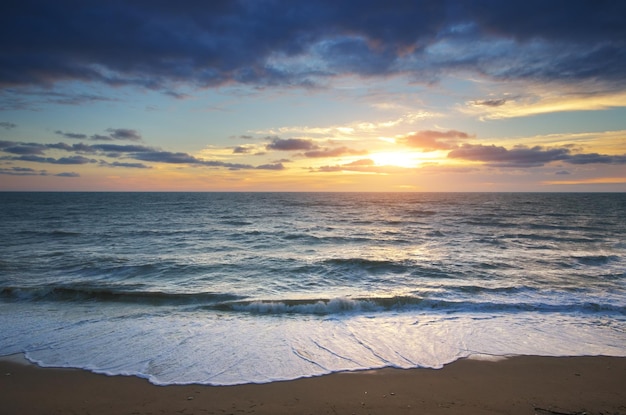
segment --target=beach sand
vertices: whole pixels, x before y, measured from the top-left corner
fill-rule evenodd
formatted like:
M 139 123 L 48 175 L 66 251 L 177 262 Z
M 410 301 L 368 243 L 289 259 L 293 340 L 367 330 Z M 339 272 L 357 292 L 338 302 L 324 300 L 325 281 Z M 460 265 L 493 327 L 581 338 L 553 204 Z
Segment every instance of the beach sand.
M 439 369 L 387 369 L 335 374 L 291 381 L 233 386 L 156 386 L 143 379 L 125 376 L 104 376 L 81 370 L 41 368 L 19 361 L 20 357 L 0 358 L 0 413 L 8 415 L 67 414 L 350 414 L 535 414 L 543 415 L 562 414 L 626 414 L 626 358 L 596 357 L 513 357 L 499 361 L 462 359 Z

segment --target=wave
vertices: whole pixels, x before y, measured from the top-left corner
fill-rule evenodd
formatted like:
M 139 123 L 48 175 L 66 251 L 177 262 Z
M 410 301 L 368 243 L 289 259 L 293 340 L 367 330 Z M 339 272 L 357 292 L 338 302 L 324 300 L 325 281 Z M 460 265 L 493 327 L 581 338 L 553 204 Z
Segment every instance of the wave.
M 514 240 L 545 241 L 557 242 L 566 243 L 593 243 L 599 240 L 588 237 L 582 236 L 562 236 L 551 234 L 527 233 L 510 233 L 508 234 L 503 234 L 498 236 L 499 239 L 506 240 Z
M 413 218 L 413 217 L 417 217 L 430 216 L 436 215 L 440 212 L 434 211 L 436 210 L 420 209 L 414 209 L 412 210 L 408 210 L 406 213 L 407 216 Z
M 592 255 L 590 256 L 574 256 L 573 258 L 579 263 L 583 265 L 594 266 L 598 266 L 607 264 L 611 262 L 618 261 L 621 259 L 615 255 Z
M 371 297 L 351 298 L 343 297 L 333 298 L 262 300 L 248 300 L 244 297 L 228 293 L 205 292 L 199 293 L 180 293 L 133 290 L 131 285 L 123 288 L 105 287 L 47 286 L 49 287 L 5 287 L 0 289 L 0 300 L 21 302 L 75 302 L 122 303 L 141 304 L 151 306 L 190 306 L 190 311 L 201 309 L 221 312 L 244 313 L 255 315 L 316 315 L 321 316 L 351 314 L 362 314 L 386 312 L 399 312 L 476 313 L 506 313 L 527 312 L 603 314 L 611 314 L 626 315 L 626 306 L 588 302 L 564 304 L 550 304 L 538 302 L 516 303 L 462 300 L 458 301 L 415 296 Z M 517 292 L 523 288 L 508 287 L 498 288 L 486 288 L 467 286 L 458 288 L 462 292 L 475 294 L 482 292 L 508 294 Z
M 225 312 L 242 312 L 250 314 L 273 315 L 318 315 L 322 316 L 344 314 L 351 314 L 385 312 L 433 312 L 456 313 L 466 312 L 475 313 L 512 313 L 523 312 L 615 314 L 626 315 L 626 306 L 607 304 L 600 304 L 591 302 L 563 304 L 529 303 L 507 303 L 440 300 L 417 297 L 402 296 L 392 297 L 316 299 L 239 301 L 226 302 L 204 306 L 204 309 L 215 310 Z
M 19 235 L 44 236 L 48 236 L 57 238 L 70 237 L 76 237 L 84 235 L 82 232 L 62 230 L 63 229 L 53 229 L 51 230 L 23 230 L 15 233 Z
M 243 220 L 231 219 L 227 219 L 229 220 L 224 220 L 220 222 L 223 224 L 233 226 L 249 226 L 255 224 L 252 222 Z
M 357 268 L 376 273 L 378 272 L 403 273 L 408 271 L 409 267 L 396 261 L 388 260 L 376 260 L 360 258 L 335 258 L 324 260 L 322 264 L 340 268 Z
M 243 298 L 234 294 L 208 292 L 198 293 L 170 293 L 159 291 L 131 291 L 128 286 L 124 289 L 89 287 L 47 286 L 49 287 L 5 287 L 0 290 L 0 298 L 15 301 L 81 301 L 114 302 L 134 303 L 154 305 L 194 305 L 237 300 Z
M 373 239 L 369 237 L 359 236 L 336 236 L 318 235 L 307 233 L 286 233 L 281 235 L 281 238 L 286 241 L 296 241 L 313 245 L 331 244 L 351 244 L 368 243 L 373 241 Z

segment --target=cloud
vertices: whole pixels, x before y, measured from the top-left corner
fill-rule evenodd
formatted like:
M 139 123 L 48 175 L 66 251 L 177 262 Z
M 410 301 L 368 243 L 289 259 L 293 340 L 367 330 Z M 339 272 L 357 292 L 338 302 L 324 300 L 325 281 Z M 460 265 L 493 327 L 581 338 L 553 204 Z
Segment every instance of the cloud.
M 79 165 L 91 163 L 96 163 L 97 160 L 84 157 L 79 155 L 68 157 L 57 158 L 49 157 L 43 157 L 32 155 L 23 155 L 23 156 L 8 158 L 11 160 L 15 160 L 32 162 L 43 163 L 55 164 L 74 165 Z
M 419 148 L 425 151 L 448 150 L 456 148 L 458 145 L 458 141 L 473 137 L 466 133 L 455 130 L 441 131 L 425 130 L 398 138 L 396 141 L 407 146 Z
M 100 102 L 109 102 L 118 101 L 116 99 L 100 95 L 78 93 L 74 92 L 62 92 L 59 90 L 52 90 L 48 87 L 44 88 L 37 87 L 38 84 L 27 84 L 29 83 L 6 88 L 0 89 L 0 110 L 33 110 L 37 111 L 41 110 L 43 105 L 53 104 L 56 105 L 82 105 Z M 2 77 L 2 68 L 0 68 L 0 84 Z M 1 57 L 3 52 L 0 52 Z
M 9 122 L 0 122 L 0 128 L 5 128 L 3 129 L 9 130 L 17 127 L 17 125 L 13 123 Z
M 626 155 L 604 155 L 596 153 L 589 153 L 587 154 L 577 154 L 573 155 L 566 160 L 569 164 L 626 164 Z
M 96 141 L 112 141 L 113 139 L 112 137 L 108 135 L 95 134 L 91 136 L 90 139 Z
M 626 177 L 595 177 L 593 178 L 589 178 L 569 180 L 565 180 L 545 181 L 541 184 L 550 185 L 583 185 L 587 184 L 598 185 L 626 184 Z
M 316 169 L 311 169 L 311 171 L 327 173 L 330 172 L 340 172 L 346 169 L 341 165 L 328 165 L 326 166 L 322 166 Z
M 508 99 L 489 99 L 487 100 L 481 100 L 473 101 L 472 100 L 471 105 L 477 106 L 498 107 L 499 107 L 506 104 L 507 100 Z
M 480 105 L 475 101 L 469 101 L 459 108 L 460 112 L 476 116 L 483 120 L 530 116 L 541 114 L 557 112 L 589 110 L 602 110 L 610 108 L 626 106 L 626 89 L 617 85 L 600 88 L 593 82 L 581 82 L 575 85 L 561 86 L 557 88 L 548 86 L 523 84 L 517 86 L 518 92 L 515 97 L 508 98 L 503 105 Z M 555 79 L 555 83 L 560 82 Z
M 296 138 L 282 139 L 278 137 L 267 137 L 272 139 L 272 142 L 266 145 L 266 150 L 285 151 L 304 151 L 304 156 L 308 158 L 314 158 L 337 157 L 345 155 L 363 155 L 368 153 L 368 151 L 351 149 L 345 146 L 333 148 L 322 148 L 310 139 L 298 139 Z
M 105 131 L 111 134 L 108 135 L 94 134 L 89 137 L 89 140 L 100 141 L 126 140 L 129 141 L 141 141 L 142 137 L 136 130 L 120 128 L 116 129 L 110 128 Z M 65 132 L 58 130 L 54 133 L 62 136 L 65 138 L 81 140 L 87 139 L 88 137 L 86 134 L 78 133 Z
M 242 170 L 260 168 L 248 164 L 232 163 L 221 161 L 200 159 L 187 153 L 163 151 L 151 149 L 153 150 L 133 152 L 129 156 L 137 160 L 173 164 L 184 164 L 209 167 L 221 167 L 233 170 Z M 266 165 L 262 167 L 268 170 L 270 165 Z M 280 169 L 276 164 L 274 169 Z
M 246 154 L 251 152 L 252 150 L 252 148 L 247 146 L 236 146 L 233 150 L 233 154 Z
M 36 170 L 31 168 L 17 167 L 10 168 L 0 168 L 0 175 L 23 176 L 49 176 L 50 174 L 45 170 Z M 61 172 L 63 173 L 54 174 L 54 176 L 61 177 L 80 177 L 79 173 L 71 172 Z
M 23 143 L 7 141 L 0 141 L 0 150 L 4 152 L 15 154 L 28 155 L 42 155 L 48 148 L 44 145 L 36 143 Z
M 275 170 L 277 171 L 286 169 L 282 163 L 274 163 L 272 164 L 266 164 L 258 166 L 255 168 L 262 170 Z
M 362 159 L 349 163 L 345 164 L 344 166 L 352 167 L 359 166 L 371 166 L 375 165 L 375 162 L 373 160 L 369 159 Z
M 319 148 L 312 140 L 292 138 L 286 139 L 277 138 L 273 138 L 272 142 L 266 145 L 267 150 L 288 151 L 313 150 Z
M 349 172 L 367 173 L 376 174 L 384 174 L 405 173 L 411 170 L 410 168 L 395 166 L 380 166 L 375 164 L 374 160 L 368 159 L 360 159 L 353 162 L 343 164 L 323 166 L 315 169 L 310 169 L 311 172 L 319 172 L 323 173 L 342 172 L 342 171 Z
M 58 130 L 54 132 L 56 133 L 54 134 L 60 135 L 66 138 L 73 139 L 86 139 L 88 135 L 84 134 L 76 133 L 65 132 Z
M 0 16 L 0 87 L 47 87 L 63 81 L 95 82 L 113 86 L 134 86 L 180 96 L 175 87 L 180 84 L 201 88 L 237 83 L 258 86 L 282 85 L 312 87 L 322 80 L 352 73 L 364 77 L 408 74 L 418 82 L 431 82 L 443 73 L 467 71 L 501 81 L 526 80 L 546 82 L 556 80 L 574 85 L 587 80 L 625 87 L 626 3 L 621 1 L 585 2 L 544 1 L 504 2 L 486 0 L 466 2 L 439 1 L 415 2 L 396 0 L 385 2 L 361 1 L 358 8 L 349 0 L 292 0 L 287 4 L 269 0 L 192 2 L 174 3 L 140 0 L 129 3 L 117 0 L 97 3 L 90 2 L 27 0 L 6 6 Z M 86 95 L 80 99 L 96 100 L 102 97 Z M 75 104 L 79 101 L 70 97 L 67 103 Z
M 10 141 L 0 141 L 0 151 L 14 154 L 31 155 L 42 155 L 50 149 L 58 149 L 68 151 L 73 151 L 83 147 L 79 145 L 70 146 L 64 143 L 47 144 L 35 143 L 25 143 Z
M 19 167 L 12 167 L 10 168 L 0 168 L 0 174 L 18 176 L 36 176 L 47 175 L 47 172 L 44 170 L 35 170 L 31 168 Z
M 200 160 L 186 153 L 179 152 L 159 151 L 153 150 L 149 151 L 145 151 L 141 150 L 143 151 L 134 153 L 133 157 L 139 160 L 157 162 L 175 164 L 198 164 Z
M 308 151 L 304 153 L 305 156 L 311 158 L 337 157 L 345 155 L 363 155 L 369 152 L 365 150 L 358 150 L 347 148 L 349 147 L 341 147 L 329 149 L 324 149 Z
M 569 157 L 570 150 L 566 148 L 545 149 L 540 146 L 531 147 L 519 146 L 510 150 L 500 146 L 476 144 L 465 144 L 447 154 L 449 158 L 458 158 L 466 160 L 486 162 L 488 165 L 496 167 L 537 167 L 553 161 L 564 160 Z
M 100 160 L 100 165 L 111 167 L 135 168 L 146 169 L 151 169 L 152 167 L 144 164 L 142 163 L 135 163 L 119 162 L 117 161 L 110 163 L 103 160 Z
M 151 147 L 142 145 L 128 145 L 106 144 L 86 145 L 82 145 L 72 146 L 77 149 L 81 149 L 81 151 L 90 152 L 105 151 L 103 152 L 135 153 L 152 152 L 155 150 Z
M 552 162 L 559 161 L 565 162 L 571 164 L 626 164 L 626 155 L 602 155 L 594 153 L 587 154 L 583 153 L 577 154 L 571 154 L 571 147 L 546 148 L 539 146 L 530 147 L 522 146 L 517 146 L 511 149 L 507 149 L 501 146 L 477 144 L 464 144 L 458 148 L 453 150 L 448 153 L 448 158 L 452 158 L 483 162 L 492 167 L 515 167 L 519 168 L 530 167 L 539 167 Z
M 110 132 L 110 137 L 115 140 L 141 141 L 142 137 L 136 130 L 120 128 L 116 129 L 110 128 L 105 131 Z
M 102 156 L 115 159 L 130 159 L 141 161 L 170 164 L 186 164 L 192 166 L 219 167 L 234 170 L 256 169 L 269 170 L 281 170 L 285 169 L 280 161 L 270 164 L 255 166 L 249 164 L 233 163 L 217 160 L 205 160 L 183 152 L 170 152 L 147 146 L 134 144 L 125 145 L 115 144 L 96 144 L 92 145 L 81 143 L 71 145 L 64 143 L 49 144 L 27 143 L 21 143 L 10 141 L 0 141 L 0 151 L 17 155 L 4 157 L 1 159 L 8 160 L 55 164 L 79 164 L 98 163 L 103 166 L 114 167 L 139 168 L 152 168 L 142 163 L 122 161 L 111 162 L 84 157 L 83 154 Z M 78 153 L 72 156 L 59 158 L 45 157 L 45 152 L 52 149 Z

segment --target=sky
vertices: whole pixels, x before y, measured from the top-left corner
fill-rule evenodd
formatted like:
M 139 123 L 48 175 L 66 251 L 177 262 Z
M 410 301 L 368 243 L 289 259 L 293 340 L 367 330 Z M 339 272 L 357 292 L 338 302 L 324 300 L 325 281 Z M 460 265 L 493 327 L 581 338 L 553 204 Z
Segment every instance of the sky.
M 621 0 L 428 1 L 258 0 L 165 1 L 11 0 L 3 2 L 0 18 L 0 190 L 73 191 L 506 191 L 626 191 L 626 2 Z

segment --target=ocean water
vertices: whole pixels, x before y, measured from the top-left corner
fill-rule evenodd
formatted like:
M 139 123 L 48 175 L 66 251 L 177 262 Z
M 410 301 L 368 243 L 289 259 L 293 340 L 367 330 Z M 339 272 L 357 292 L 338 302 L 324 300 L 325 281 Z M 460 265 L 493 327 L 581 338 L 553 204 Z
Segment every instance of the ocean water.
M 43 366 L 76 367 L 103 373 L 143 376 L 158 385 L 195 383 L 219 385 L 266 382 L 381 367 L 439 367 L 468 356 L 494 357 L 529 354 L 558 356 L 587 355 L 626 356 L 626 194 L 266 193 L 0 193 L 0 356 L 23 352 L 28 359 Z

